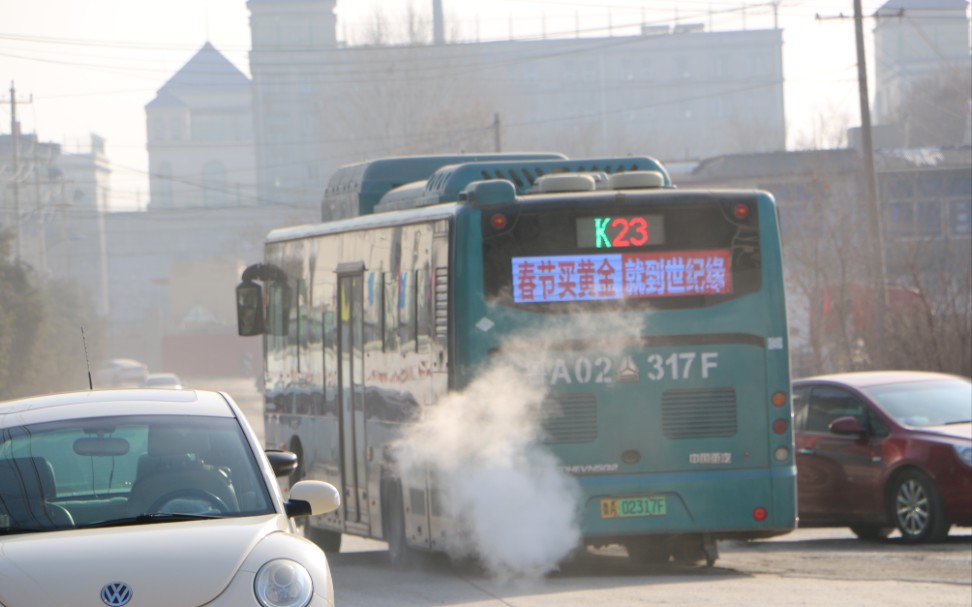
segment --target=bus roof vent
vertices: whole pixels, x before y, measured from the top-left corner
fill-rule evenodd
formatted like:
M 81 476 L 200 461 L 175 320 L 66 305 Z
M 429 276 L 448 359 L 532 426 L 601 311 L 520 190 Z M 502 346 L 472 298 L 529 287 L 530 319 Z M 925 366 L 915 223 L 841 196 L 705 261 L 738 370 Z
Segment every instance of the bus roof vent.
M 663 174 L 657 171 L 631 171 L 612 174 L 609 178 L 609 188 L 613 190 L 632 189 L 640 189 L 661 188 L 665 187 L 665 178 Z
M 568 192 L 577 191 L 592 191 L 596 189 L 596 181 L 594 177 L 590 175 L 580 174 L 568 174 L 555 174 L 545 175 L 537 178 L 534 183 L 534 191 L 538 193 Z

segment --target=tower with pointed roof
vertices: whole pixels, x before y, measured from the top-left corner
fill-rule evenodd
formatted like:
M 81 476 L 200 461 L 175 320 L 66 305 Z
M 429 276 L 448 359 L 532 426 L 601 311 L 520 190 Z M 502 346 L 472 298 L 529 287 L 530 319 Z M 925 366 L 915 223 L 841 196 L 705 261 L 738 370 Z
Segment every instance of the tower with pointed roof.
M 256 206 L 258 202 L 256 191 L 256 169 L 251 84 L 249 78 L 208 42 L 159 89 L 155 98 L 146 105 L 150 175 L 150 210 L 244 206 Z

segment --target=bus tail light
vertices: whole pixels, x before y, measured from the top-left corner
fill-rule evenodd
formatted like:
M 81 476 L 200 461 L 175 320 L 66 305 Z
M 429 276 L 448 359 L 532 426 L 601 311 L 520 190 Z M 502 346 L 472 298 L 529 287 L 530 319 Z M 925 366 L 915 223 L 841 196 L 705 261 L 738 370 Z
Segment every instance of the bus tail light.
M 778 462 L 785 462 L 789 459 L 790 455 L 789 450 L 785 447 L 778 447 L 774 452 L 774 459 Z
M 787 397 L 786 393 L 781 391 L 773 393 L 771 400 L 772 404 L 777 407 L 781 407 L 785 405 L 787 401 Z
M 493 229 L 497 230 L 501 230 L 505 228 L 507 224 L 507 218 L 504 214 L 500 213 L 494 213 L 490 218 L 490 224 Z
M 773 423 L 772 427 L 774 433 L 779 434 L 783 434 L 787 431 L 788 427 L 788 422 L 783 419 L 776 419 Z
M 768 516 L 768 513 L 766 509 L 762 507 L 756 507 L 752 513 L 753 519 L 758 522 L 762 522 L 766 520 Z
M 744 203 L 736 203 L 733 208 L 733 214 L 736 219 L 740 220 L 744 220 L 748 218 L 750 213 L 750 210 L 748 205 Z

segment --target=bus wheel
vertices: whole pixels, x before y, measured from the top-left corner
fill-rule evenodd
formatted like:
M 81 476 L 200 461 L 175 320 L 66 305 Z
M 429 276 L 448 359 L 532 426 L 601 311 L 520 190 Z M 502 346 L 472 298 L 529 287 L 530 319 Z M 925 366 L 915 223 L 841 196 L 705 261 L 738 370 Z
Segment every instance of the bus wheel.
M 910 470 L 901 474 L 896 480 L 889 496 L 889 510 L 904 540 L 910 543 L 943 541 L 947 537 L 950 525 L 948 521 L 939 495 L 930 478 L 917 470 Z
M 672 541 L 672 555 L 675 563 L 683 565 L 696 565 L 704 561 L 708 567 L 712 567 L 718 558 L 718 547 L 716 541 L 708 535 L 691 535 L 678 537 Z
M 389 559 L 392 565 L 398 568 L 405 569 L 409 568 L 415 564 L 415 551 L 407 545 L 404 511 L 404 503 L 401 486 L 398 482 L 388 482 L 385 488 L 384 513 L 383 511 L 385 538 L 389 547 Z
M 706 536 L 704 538 L 702 547 L 707 567 L 712 567 L 718 558 L 719 554 L 718 550 L 718 546 L 715 540 L 710 537 Z
M 658 565 L 668 563 L 672 553 L 671 537 L 659 535 L 636 538 L 628 541 L 624 544 L 627 550 L 630 560 L 641 564 L 652 565 Z
M 309 521 L 304 522 L 304 532 L 305 536 L 316 544 L 327 554 L 339 553 L 342 541 L 342 534 L 339 532 L 318 528 L 313 526 Z

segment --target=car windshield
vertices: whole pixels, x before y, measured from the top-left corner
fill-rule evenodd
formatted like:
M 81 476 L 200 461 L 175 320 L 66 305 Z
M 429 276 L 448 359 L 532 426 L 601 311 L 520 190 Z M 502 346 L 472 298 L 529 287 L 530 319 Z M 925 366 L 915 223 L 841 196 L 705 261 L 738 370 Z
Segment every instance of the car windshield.
M 866 388 L 864 392 L 874 400 L 900 424 L 914 427 L 937 426 L 972 422 L 972 383 L 959 379 L 946 379 L 915 382 L 894 383 Z
M 198 518 L 251 516 L 275 511 L 267 485 L 239 423 L 233 418 L 172 415 L 152 416 L 140 415 L 76 419 L 0 429 L 0 535 L 90 526 L 107 526 Z

